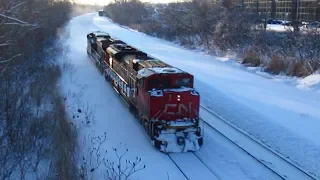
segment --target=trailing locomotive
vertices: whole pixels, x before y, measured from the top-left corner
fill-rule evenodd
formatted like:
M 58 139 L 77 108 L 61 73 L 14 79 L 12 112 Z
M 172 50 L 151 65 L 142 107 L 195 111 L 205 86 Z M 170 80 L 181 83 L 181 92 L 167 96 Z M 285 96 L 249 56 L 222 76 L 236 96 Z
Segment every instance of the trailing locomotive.
M 149 135 L 153 146 L 163 152 L 179 152 L 196 151 L 203 145 L 203 133 L 200 124 L 199 110 L 200 106 L 200 96 L 193 86 L 194 79 L 193 75 L 167 64 L 160 60 L 149 57 L 149 55 L 126 43 L 120 40 L 112 38 L 107 32 L 95 31 L 87 35 L 87 53 L 95 63 L 107 81 L 111 83 L 116 92 L 125 100 L 129 107 L 130 112 L 134 114 Z

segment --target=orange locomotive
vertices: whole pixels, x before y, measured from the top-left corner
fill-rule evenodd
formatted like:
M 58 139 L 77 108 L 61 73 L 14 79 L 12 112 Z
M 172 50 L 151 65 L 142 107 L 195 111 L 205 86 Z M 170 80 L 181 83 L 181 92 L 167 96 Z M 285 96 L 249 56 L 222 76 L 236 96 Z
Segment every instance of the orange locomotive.
M 117 93 L 119 93 L 128 104 L 130 110 L 140 122 L 149 135 L 154 146 L 162 152 L 179 152 L 196 151 L 203 145 L 203 134 L 200 125 L 199 109 L 200 107 L 200 94 L 193 88 L 194 77 L 190 74 L 177 68 L 171 66 L 159 60 L 150 57 L 145 53 L 131 46 L 120 40 L 114 39 L 107 33 L 98 31 L 87 34 L 87 51 L 90 56 L 104 75 L 106 80 L 110 81 Z

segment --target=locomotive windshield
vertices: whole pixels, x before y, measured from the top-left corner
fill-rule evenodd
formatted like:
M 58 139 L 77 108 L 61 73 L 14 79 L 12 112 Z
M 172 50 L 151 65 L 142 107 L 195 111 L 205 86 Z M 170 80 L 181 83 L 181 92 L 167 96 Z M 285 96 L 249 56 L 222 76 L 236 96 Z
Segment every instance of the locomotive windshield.
M 178 87 L 176 88 L 183 86 L 188 87 L 192 85 L 192 82 L 190 78 L 183 78 L 181 79 L 177 79 L 175 82 L 175 87 Z
M 188 87 L 192 87 L 192 79 L 188 78 L 184 78 L 176 79 L 173 83 L 172 80 L 170 78 L 166 77 L 163 77 L 155 79 L 150 79 L 148 83 L 148 89 L 154 89 L 152 88 L 159 89 L 164 89 L 175 88 Z
M 170 80 L 169 78 L 165 78 L 163 77 L 164 78 L 150 79 L 148 85 L 149 83 L 149 89 L 154 89 L 152 88 L 159 89 L 163 89 L 172 88 L 171 85 Z

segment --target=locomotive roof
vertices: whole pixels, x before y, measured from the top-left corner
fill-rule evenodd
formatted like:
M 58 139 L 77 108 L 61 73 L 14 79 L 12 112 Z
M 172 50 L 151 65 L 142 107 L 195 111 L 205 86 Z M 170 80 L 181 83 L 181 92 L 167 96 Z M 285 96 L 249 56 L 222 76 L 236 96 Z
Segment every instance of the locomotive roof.
M 171 66 L 167 64 L 160 60 L 154 59 L 150 57 L 144 57 L 144 58 L 143 60 L 143 56 L 142 59 L 138 58 L 133 60 L 133 63 L 137 63 L 141 65 L 141 66 L 146 68 L 159 67 L 157 68 L 171 67 Z
M 183 73 L 185 72 L 177 68 L 173 67 L 152 67 L 150 68 L 144 68 L 138 71 L 137 79 L 138 78 L 148 77 L 155 74 L 176 74 Z
M 94 31 L 92 32 L 96 37 L 101 36 L 107 36 L 111 37 L 110 34 L 107 33 L 103 31 Z
M 120 40 L 111 38 L 107 38 L 101 37 L 102 38 L 97 38 L 97 41 L 101 42 L 103 45 L 103 47 L 104 49 L 108 47 L 112 44 L 124 44 L 126 43 Z
M 114 43 L 120 44 L 124 44 L 126 43 L 121 40 L 116 38 L 110 38 L 107 40 L 111 43 L 112 43 L 116 44 Z
M 115 43 L 117 44 L 113 44 L 108 47 L 108 51 L 112 53 L 112 54 L 116 54 L 122 52 L 135 53 L 139 52 L 140 53 L 146 54 L 141 51 L 127 44 L 121 43 Z

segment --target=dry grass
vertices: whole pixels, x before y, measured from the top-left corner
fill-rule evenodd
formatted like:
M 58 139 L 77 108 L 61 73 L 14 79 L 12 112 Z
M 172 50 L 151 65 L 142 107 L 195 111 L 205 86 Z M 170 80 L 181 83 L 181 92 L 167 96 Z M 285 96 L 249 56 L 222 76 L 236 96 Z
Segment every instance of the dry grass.
M 265 71 L 274 74 L 278 74 L 283 73 L 290 76 L 303 77 L 307 76 L 313 73 L 314 71 L 311 67 L 306 64 L 307 61 L 303 60 L 300 60 L 296 58 L 292 57 L 291 58 L 275 55 L 275 57 L 274 55 L 269 63 L 268 63 L 266 68 Z
M 284 60 L 279 56 L 276 55 L 272 57 L 270 62 L 268 64 L 266 68 L 266 71 L 274 74 L 278 74 L 282 72 L 285 72 L 287 66 L 286 65 Z
M 311 69 L 311 67 L 306 65 L 306 61 L 294 59 L 293 58 L 290 62 L 290 64 L 292 65 L 288 66 L 288 69 L 287 74 L 291 76 L 304 77 L 312 74 L 313 73 L 313 69 Z
M 261 65 L 261 60 L 258 54 L 252 50 L 248 50 L 245 54 L 243 60 L 242 59 L 242 64 L 244 64 L 250 66 L 256 67 Z

